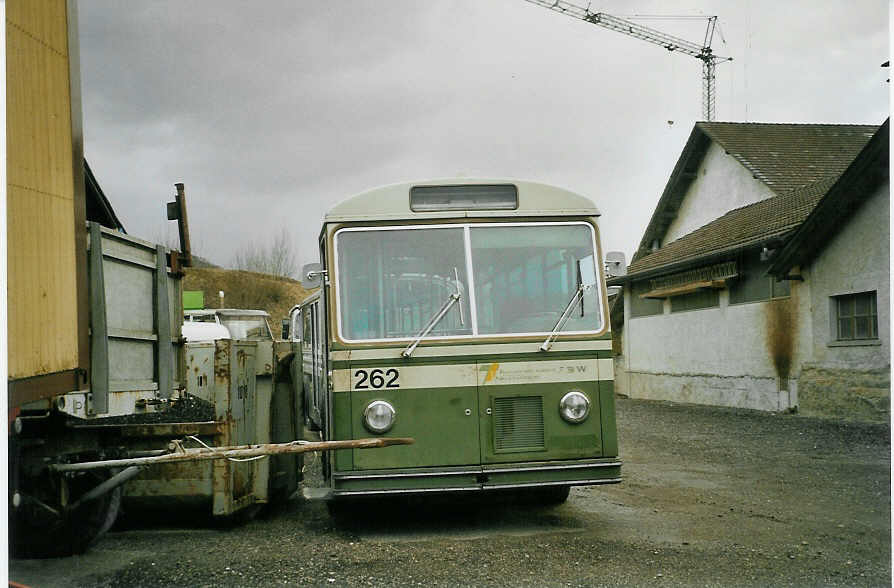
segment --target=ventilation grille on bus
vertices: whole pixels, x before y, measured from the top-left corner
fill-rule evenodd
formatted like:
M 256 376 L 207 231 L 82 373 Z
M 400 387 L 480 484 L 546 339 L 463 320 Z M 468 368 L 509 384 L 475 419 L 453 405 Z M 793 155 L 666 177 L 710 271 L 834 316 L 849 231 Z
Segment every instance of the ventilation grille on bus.
M 529 449 L 535 450 L 544 448 L 544 430 L 542 398 L 538 396 L 528 396 L 526 397 L 506 397 L 494 399 L 495 450 L 499 451 Z

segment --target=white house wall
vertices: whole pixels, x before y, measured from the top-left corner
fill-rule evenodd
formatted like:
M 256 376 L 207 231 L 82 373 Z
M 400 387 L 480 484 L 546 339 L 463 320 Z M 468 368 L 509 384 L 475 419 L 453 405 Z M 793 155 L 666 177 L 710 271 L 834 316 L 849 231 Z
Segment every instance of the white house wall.
M 809 266 L 801 269 L 810 285 L 812 317 L 814 332 L 811 342 L 811 356 L 805 365 L 800 384 L 803 390 L 802 407 L 804 413 L 878 420 L 887 420 L 890 398 L 890 355 L 891 351 L 890 306 L 890 263 L 889 184 L 885 183 L 860 207 Z M 878 340 L 859 342 L 835 342 L 831 296 L 876 291 L 878 319 Z
M 669 226 L 661 244 L 669 243 L 722 216 L 731 210 L 769 198 L 775 195 L 763 182 L 754 178 L 750 172 L 731 156 L 726 153 L 723 148 L 712 142 L 709 147 L 697 171 L 697 176 L 689 186 L 676 217 Z
M 728 291 L 720 291 L 720 307 L 669 314 L 669 302 L 665 302 L 665 314 L 630 319 L 630 288 L 625 289 L 625 315 L 627 319 L 623 336 L 624 352 L 619 362 L 615 389 L 630 397 L 738 407 L 773 411 L 784 410 L 797 406 L 797 381 L 804 351 L 809 349 L 810 332 L 807 305 L 798 303 L 807 289 L 793 283 L 792 297 L 773 301 L 729 305 Z M 780 331 L 787 324 L 790 328 Z

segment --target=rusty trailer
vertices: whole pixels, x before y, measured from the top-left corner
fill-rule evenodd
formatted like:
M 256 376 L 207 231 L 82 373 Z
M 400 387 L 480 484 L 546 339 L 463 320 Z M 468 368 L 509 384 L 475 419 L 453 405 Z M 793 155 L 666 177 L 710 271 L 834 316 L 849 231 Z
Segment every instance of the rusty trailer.
M 208 412 L 192 411 L 189 416 L 206 416 L 211 418 L 181 423 L 130 424 L 122 426 L 122 434 L 130 439 L 130 450 L 149 450 L 164 447 L 175 437 L 180 438 L 187 456 L 192 449 L 283 443 L 301 439 L 303 432 L 294 396 L 287 382 L 276 382 L 274 370 L 274 341 L 219 340 L 214 342 L 187 343 L 185 353 L 187 393 L 191 402 Z M 145 470 L 124 488 L 124 501 L 136 504 L 181 504 L 204 508 L 213 516 L 230 516 L 245 508 L 288 496 L 297 488 L 303 463 L 302 455 L 290 454 L 250 461 L 234 461 L 230 459 L 207 461 L 188 460 L 162 464 Z

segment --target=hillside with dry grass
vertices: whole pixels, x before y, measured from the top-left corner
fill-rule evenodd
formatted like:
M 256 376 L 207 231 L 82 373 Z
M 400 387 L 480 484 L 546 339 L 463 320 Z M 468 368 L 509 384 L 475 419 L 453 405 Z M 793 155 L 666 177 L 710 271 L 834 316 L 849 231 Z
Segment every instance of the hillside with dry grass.
M 231 270 L 219 268 L 201 268 L 191 267 L 184 270 L 183 290 L 203 290 L 206 308 L 217 308 L 219 304 L 218 291 L 224 291 L 224 306 L 228 308 L 253 309 L 265 310 L 271 315 L 270 325 L 277 337 L 280 333 L 281 319 L 288 317 L 289 310 L 312 292 L 304 289 L 296 280 L 241 270 Z

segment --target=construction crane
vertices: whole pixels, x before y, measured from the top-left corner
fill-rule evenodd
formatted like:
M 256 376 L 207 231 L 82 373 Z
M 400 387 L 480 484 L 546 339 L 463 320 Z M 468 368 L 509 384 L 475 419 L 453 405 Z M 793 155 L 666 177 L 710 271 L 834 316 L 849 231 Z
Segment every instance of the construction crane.
M 721 57 L 714 55 L 711 47 L 717 16 L 706 17 L 708 22 L 703 43 L 701 45 L 603 12 L 591 12 L 589 8 L 584 8 L 563 0 L 526 0 L 526 1 L 587 22 L 661 46 L 670 51 L 682 52 L 702 61 L 702 97 L 703 117 L 708 121 L 713 120 L 715 111 L 715 68 L 718 62 L 732 61 L 732 57 Z

